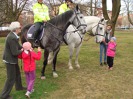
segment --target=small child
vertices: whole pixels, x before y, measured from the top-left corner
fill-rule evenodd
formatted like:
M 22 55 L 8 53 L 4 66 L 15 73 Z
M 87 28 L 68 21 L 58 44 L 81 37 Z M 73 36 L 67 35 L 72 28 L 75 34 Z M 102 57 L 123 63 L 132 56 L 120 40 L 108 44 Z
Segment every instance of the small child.
M 117 46 L 116 41 L 116 37 L 112 37 L 109 43 L 108 42 L 107 55 L 107 63 L 109 67 L 107 68 L 110 70 L 112 70 L 113 66 L 114 56 L 115 58 L 116 46 Z
M 32 49 L 31 44 L 30 42 L 27 42 L 23 43 L 23 49 L 24 51 L 17 57 L 23 60 L 23 69 L 25 73 L 26 80 L 27 86 L 27 90 L 26 94 L 25 94 L 27 98 L 30 98 L 30 95 L 33 91 L 34 93 L 34 89 L 33 86 L 34 88 L 35 75 L 36 65 L 35 60 L 40 60 L 41 58 L 41 49 L 42 48 L 38 47 L 38 52 L 37 53 L 33 51 L 33 47 Z

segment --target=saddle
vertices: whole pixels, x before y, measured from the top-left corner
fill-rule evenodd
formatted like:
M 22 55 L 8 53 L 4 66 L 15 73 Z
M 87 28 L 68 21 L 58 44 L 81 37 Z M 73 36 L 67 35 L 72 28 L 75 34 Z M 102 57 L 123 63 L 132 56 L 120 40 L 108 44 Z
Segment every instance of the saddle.
M 27 38 L 28 40 L 33 39 L 33 36 L 36 30 L 36 28 L 34 24 L 29 28 L 29 29 L 27 33 Z M 44 25 L 42 25 L 39 30 L 39 35 L 36 37 L 34 38 L 38 38 L 36 39 L 40 41 L 42 38 L 44 34 Z

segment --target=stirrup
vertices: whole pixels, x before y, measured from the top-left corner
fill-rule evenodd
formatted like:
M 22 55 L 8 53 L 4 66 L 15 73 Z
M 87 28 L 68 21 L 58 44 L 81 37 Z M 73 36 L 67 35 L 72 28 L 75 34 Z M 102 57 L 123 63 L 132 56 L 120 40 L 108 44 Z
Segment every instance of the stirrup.
M 33 47 L 37 48 L 37 47 L 41 46 L 39 44 L 39 41 L 36 39 L 33 43 Z
M 38 43 L 39 43 L 38 39 L 37 39 L 33 42 Z

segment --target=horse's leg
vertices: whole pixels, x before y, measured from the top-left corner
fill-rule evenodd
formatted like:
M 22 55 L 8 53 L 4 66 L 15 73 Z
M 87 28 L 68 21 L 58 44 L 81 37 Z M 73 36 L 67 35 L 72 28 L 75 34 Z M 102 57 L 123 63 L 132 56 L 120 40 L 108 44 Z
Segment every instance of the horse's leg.
M 80 44 L 76 49 L 76 53 L 75 64 L 77 68 L 80 68 L 80 66 L 78 62 L 78 57 L 80 49 L 80 48 L 82 44 Z
M 74 45 L 70 44 L 72 45 L 68 45 L 69 49 L 69 60 L 68 65 L 70 70 L 73 70 L 72 64 L 72 60 L 74 49 Z
M 53 60 L 53 52 L 50 52 L 48 58 L 48 64 L 51 64 Z
M 44 58 L 43 67 L 41 73 L 41 79 L 45 79 L 46 78 L 45 75 L 45 69 L 47 64 L 49 52 L 46 50 L 45 50 L 44 54 Z
M 57 50 L 52 53 L 54 54 L 53 61 L 53 65 L 52 63 L 53 67 L 52 65 L 53 69 L 53 77 L 58 77 L 58 74 L 56 72 L 56 66 L 57 56 L 60 49 L 59 47 Z

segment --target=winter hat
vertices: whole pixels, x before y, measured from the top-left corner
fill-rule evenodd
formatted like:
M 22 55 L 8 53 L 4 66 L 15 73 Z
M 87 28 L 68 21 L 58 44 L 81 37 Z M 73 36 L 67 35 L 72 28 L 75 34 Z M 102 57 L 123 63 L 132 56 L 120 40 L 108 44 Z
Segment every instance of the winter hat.
M 23 49 L 26 50 L 31 50 L 32 49 L 31 44 L 30 42 L 27 42 L 23 43 Z
M 17 21 L 13 22 L 12 22 L 9 27 L 11 31 L 12 31 L 16 29 L 21 27 L 20 23 Z
M 116 42 L 116 37 L 115 37 L 110 38 Z

